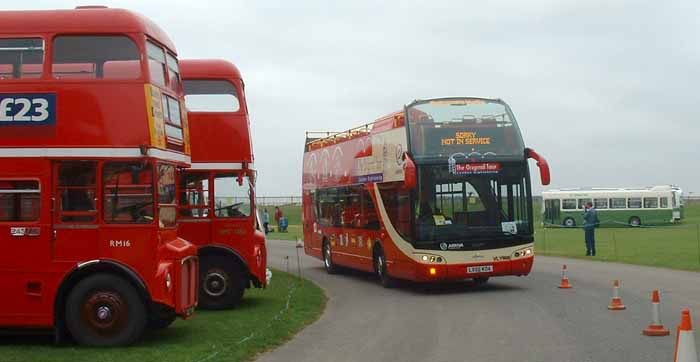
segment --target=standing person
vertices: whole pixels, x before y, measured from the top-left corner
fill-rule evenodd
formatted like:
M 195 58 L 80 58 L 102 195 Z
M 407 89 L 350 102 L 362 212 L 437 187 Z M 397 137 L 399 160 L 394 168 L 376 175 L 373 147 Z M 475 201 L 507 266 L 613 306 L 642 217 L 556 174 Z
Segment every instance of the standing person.
M 270 215 L 266 207 L 264 210 L 263 217 L 263 222 L 264 230 L 265 234 L 268 234 L 269 230 Z
M 283 216 L 283 214 L 281 210 L 277 205 L 275 208 L 275 213 L 274 217 L 278 226 L 278 230 L 282 230 L 280 228 L 280 221 Z
M 587 248 L 586 256 L 596 256 L 595 239 L 595 229 L 599 224 L 599 220 L 597 214 L 597 210 L 593 206 L 592 202 L 587 202 L 585 206 L 585 212 L 583 217 L 584 221 L 584 225 L 583 226 L 585 234 L 586 250 Z

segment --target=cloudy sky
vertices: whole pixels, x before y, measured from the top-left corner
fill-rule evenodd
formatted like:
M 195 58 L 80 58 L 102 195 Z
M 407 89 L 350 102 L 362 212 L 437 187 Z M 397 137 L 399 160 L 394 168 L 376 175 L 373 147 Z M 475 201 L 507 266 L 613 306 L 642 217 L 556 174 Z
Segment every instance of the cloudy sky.
M 245 78 L 253 128 L 256 165 L 259 171 L 258 194 L 270 196 L 300 194 L 301 162 L 305 130 L 341 130 L 365 123 L 399 108 L 414 99 L 447 96 L 477 96 L 500 97 L 510 104 L 520 124 L 527 145 L 547 157 L 552 170 L 552 187 L 599 186 L 640 186 L 673 183 L 700 195 L 700 90 L 700 5 L 697 0 L 669 1 L 598 1 L 594 0 L 381 2 L 377 1 L 105 1 L 88 1 L 135 10 L 158 22 L 176 43 L 180 58 L 224 58 L 237 64 Z M 87 3 L 78 1 L 53 1 L 11 2 L 2 0 L 4 9 L 36 9 L 69 8 Z

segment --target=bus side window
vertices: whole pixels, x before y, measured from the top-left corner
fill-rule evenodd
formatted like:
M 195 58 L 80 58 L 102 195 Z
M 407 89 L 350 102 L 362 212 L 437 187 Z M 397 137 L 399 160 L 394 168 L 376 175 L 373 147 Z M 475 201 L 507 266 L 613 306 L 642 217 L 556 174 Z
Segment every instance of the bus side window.
M 368 229 L 375 230 L 379 229 L 380 225 L 378 217 L 375 208 L 373 200 L 370 194 L 367 189 L 363 186 L 361 189 L 361 197 L 362 209 L 360 215 L 360 224 L 362 228 Z
M 40 78 L 41 74 L 44 57 L 44 44 L 43 39 L 37 38 L 16 38 L 12 39 L 0 39 L 0 79 L 35 78 Z
M 60 197 L 59 217 L 58 222 L 81 223 L 95 223 L 97 214 L 96 203 L 97 188 L 96 181 L 97 163 L 92 161 L 67 161 L 59 163 L 58 170 L 58 186 L 57 190 Z
M 666 197 L 661 197 L 660 200 L 660 208 L 668 208 L 668 198 Z
M 0 222 L 13 221 L 23 221 L 27 222 L 32 221 L 38 221 L 40 214 L 40 193 L 39 182 L 30 180 L 24 181 L 15 180 L 7 181 L 0 180 Z

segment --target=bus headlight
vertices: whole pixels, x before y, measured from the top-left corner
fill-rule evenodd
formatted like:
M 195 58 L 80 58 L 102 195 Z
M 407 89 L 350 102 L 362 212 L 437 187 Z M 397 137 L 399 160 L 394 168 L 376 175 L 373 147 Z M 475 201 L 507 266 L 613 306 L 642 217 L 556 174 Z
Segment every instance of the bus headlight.
M 446 261 L 445 260 L 442 256 L 429 254 L 416 254 L 416 256 L 420 262 L 424 263 L 433 264 L 438 264 L 443 263 Z
M 172 286 L 172 280 L 170 272 L 169 271 L 166 275 L 165 282 L 166 287 L 168 291 L 170 291 Z
M 528 257 L 532 256 L 534 253 L 534 251 L 532 247 L 528 247 L 528 248 L 521 249 L 514 252 L 513 254 L 513 258 Z

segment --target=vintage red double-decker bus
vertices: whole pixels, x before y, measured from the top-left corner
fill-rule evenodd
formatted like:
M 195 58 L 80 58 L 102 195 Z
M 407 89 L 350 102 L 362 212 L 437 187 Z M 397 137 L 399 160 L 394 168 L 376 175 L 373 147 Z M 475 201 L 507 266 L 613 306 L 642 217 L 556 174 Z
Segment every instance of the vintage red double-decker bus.
M 266 266 L 265 234 L 261 231 L 255 204 L 255 176 L 253 150 L 243 81 L 240 72 L 232 63 L 222 60 L 181 60 L 181 65 L 192 138 L 192 167 L 180 173 L 180 235 L 199 247 L 200 265 L 200 307 L 211 309 L 231 308 L 241 299 L 247 287 L 266 287 L 269 276 Z
M 303 219 L 305 252 L 323 260 L 327 271 L 332 274 L 341 266 L 377 273 L 384 286 L 390 286 L 395 278 L 421 282 L 472 280 L 483 284 L 490 276 L 527 275 L 531 269 L 534 257 L 532 202 L 528 158 L 537 159 L 543 184 L 549 184 L 549 171 L 546 161 L 533 150 L 525 148 L 518 125 L 508 105 L 499 99 L 469 98 L 443 98 L 414 101 L 402 110 L 381 118 L 372 123 L 343 132 L 322 134 L 307 133 L 303 169 Z
M 166 326 L 177 316 L 189 318 L 197 304 L 198 260 L 195 246 L 177 236 L 177 213 L 176 182 L 177 168 L 190 166 L 187 118 L 184 112 L 184 99 L 174 44 L 158 26 L 140 15 L 125 10 L 92 7 L 67 10 L 0 12 L 0 241 L 4 247 L 0 257 L 0 327 L 26 330 L 53 329 L 58 339 L 69 337 L 84 345 L 101 346 L 127 345 L 137 340 L 145 328 Z

